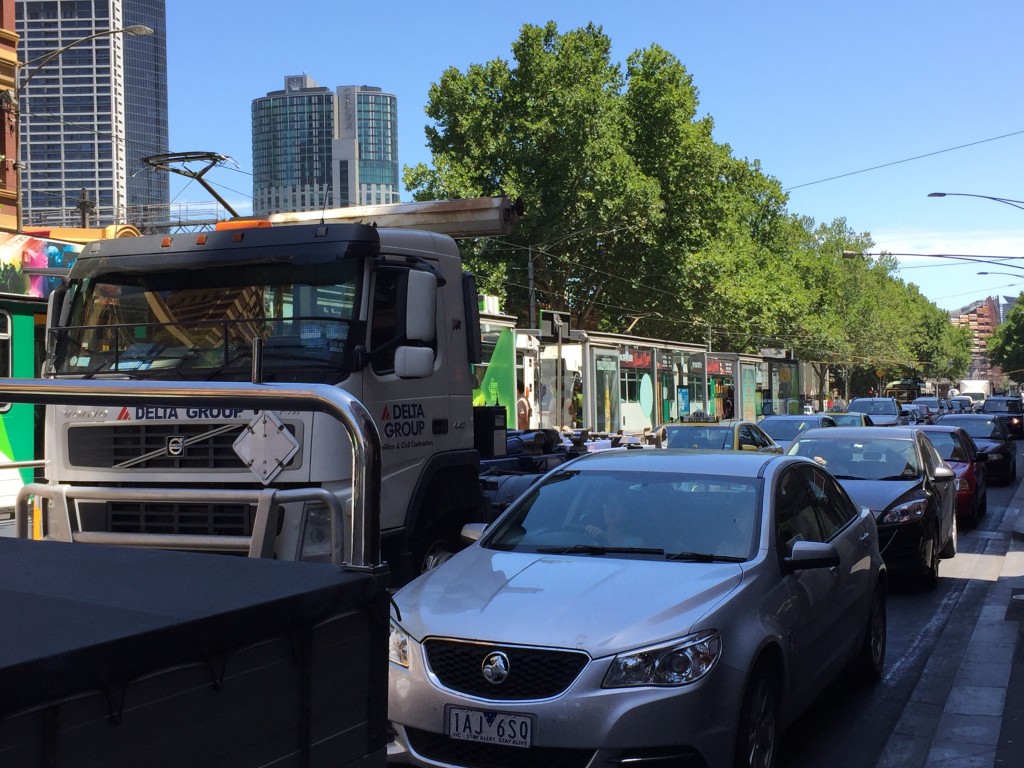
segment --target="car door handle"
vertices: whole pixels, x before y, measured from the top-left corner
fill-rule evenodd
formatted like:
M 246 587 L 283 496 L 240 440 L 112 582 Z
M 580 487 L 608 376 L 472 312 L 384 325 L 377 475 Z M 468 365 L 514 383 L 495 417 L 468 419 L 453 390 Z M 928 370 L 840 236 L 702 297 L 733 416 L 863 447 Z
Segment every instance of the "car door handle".
M 869 532 L 864 532 L 860 535 L 859 540 L 862 545 L 867 545 L 870 541 L 871 537 Z

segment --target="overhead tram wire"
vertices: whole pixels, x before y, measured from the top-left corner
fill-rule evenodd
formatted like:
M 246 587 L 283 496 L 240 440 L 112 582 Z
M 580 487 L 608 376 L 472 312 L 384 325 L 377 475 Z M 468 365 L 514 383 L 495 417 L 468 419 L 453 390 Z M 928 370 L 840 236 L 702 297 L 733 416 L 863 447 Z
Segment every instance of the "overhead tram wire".
M 1024 130 L 1020 130 L 1009 133 L 923 154 L 874 166 L 813 181 L 786 187 L 781 191 L 786 192 L 818 184 L 893 166 L 971 147 L 1024 134 Z

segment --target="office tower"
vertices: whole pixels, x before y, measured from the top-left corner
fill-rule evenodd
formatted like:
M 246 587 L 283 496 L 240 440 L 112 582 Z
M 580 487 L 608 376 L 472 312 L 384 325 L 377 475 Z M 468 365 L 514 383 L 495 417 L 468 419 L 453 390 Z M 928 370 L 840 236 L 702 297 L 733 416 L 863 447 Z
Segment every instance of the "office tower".
M 302 211 L 354 205 L 400 202 L 400 187 L 397 152 L 397 102 L 396 97 L 370 86 L 343 86 L 334 91 L 318 85 L 308 74 L 285 77 L 284 88 L 253 100 L 252 108 L 253 172 L 253 212 L 257 215 L 286 211 Z
M 167 173 L 149 168 L 140 158 L 168 151 L 168 117 L 165 0 L 16 0 L 20 58 L 24 63 L 19 80 L 23 210 L 24 226 L 102 226 L 124 222 L 145 228 L 149 221 L 166 221 L 171 189 Z M 148 36 L 113 31 L 143 25 L 154 31 Z

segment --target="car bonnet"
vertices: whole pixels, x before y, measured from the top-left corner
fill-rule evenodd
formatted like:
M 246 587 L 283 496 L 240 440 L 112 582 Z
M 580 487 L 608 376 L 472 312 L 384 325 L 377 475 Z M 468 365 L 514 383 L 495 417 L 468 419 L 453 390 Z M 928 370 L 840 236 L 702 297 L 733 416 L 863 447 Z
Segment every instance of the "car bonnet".
M 907 480 L 873 480 L 843 479 L 839 480 L 841 486 L 845 489 L 856 504 L 870 508 L 876 514 L 884 510 L 905 497 L 909 498 L 914 490 L 920 486 L 922 480 L 918 478 Z
M 493 551 L 474 545 L 438 568 L 419 577 L 395 595 L 403 627 L 419 641 L 428 636 L 454 637 L 505 643 L 583 649 L 595 658 L 685 635 L 700 627 L 695 623 L 739 585 L 744 574 L 740 563 L 667 562 L 660 559 L 625 559 L 621 557 L 537 554 Z

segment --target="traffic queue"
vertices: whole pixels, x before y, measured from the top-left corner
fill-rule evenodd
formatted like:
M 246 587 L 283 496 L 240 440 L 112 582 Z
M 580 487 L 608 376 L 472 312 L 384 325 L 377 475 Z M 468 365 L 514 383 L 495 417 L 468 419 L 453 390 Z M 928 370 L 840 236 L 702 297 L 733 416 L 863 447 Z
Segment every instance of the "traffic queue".
M 466 549 L 395 593 L 391 621 L 389 709 L 391 762 L 419 766 L 642 765 L 774 766 L 784 730 L 831 682 L 846 674 L 873 683 L 882 677 L 886 645 L 886 593 L 896 581 L 929 591 L 938 585 L 941 561 L 956 556 L 960 526 L 971 526 L 986 513 L 988 486 L 1016 483 L 1015 407 L 998 400 L 984 413 L 946 403 L 921 413 L 894 398 L 853 398 L 840 412 L 724 419 L 701 411 L 645 430 L 638 441 L 620 440 L 618 449 L 597 450 L 552 470 L 515 501 L 493 524 L 465 529 Z

